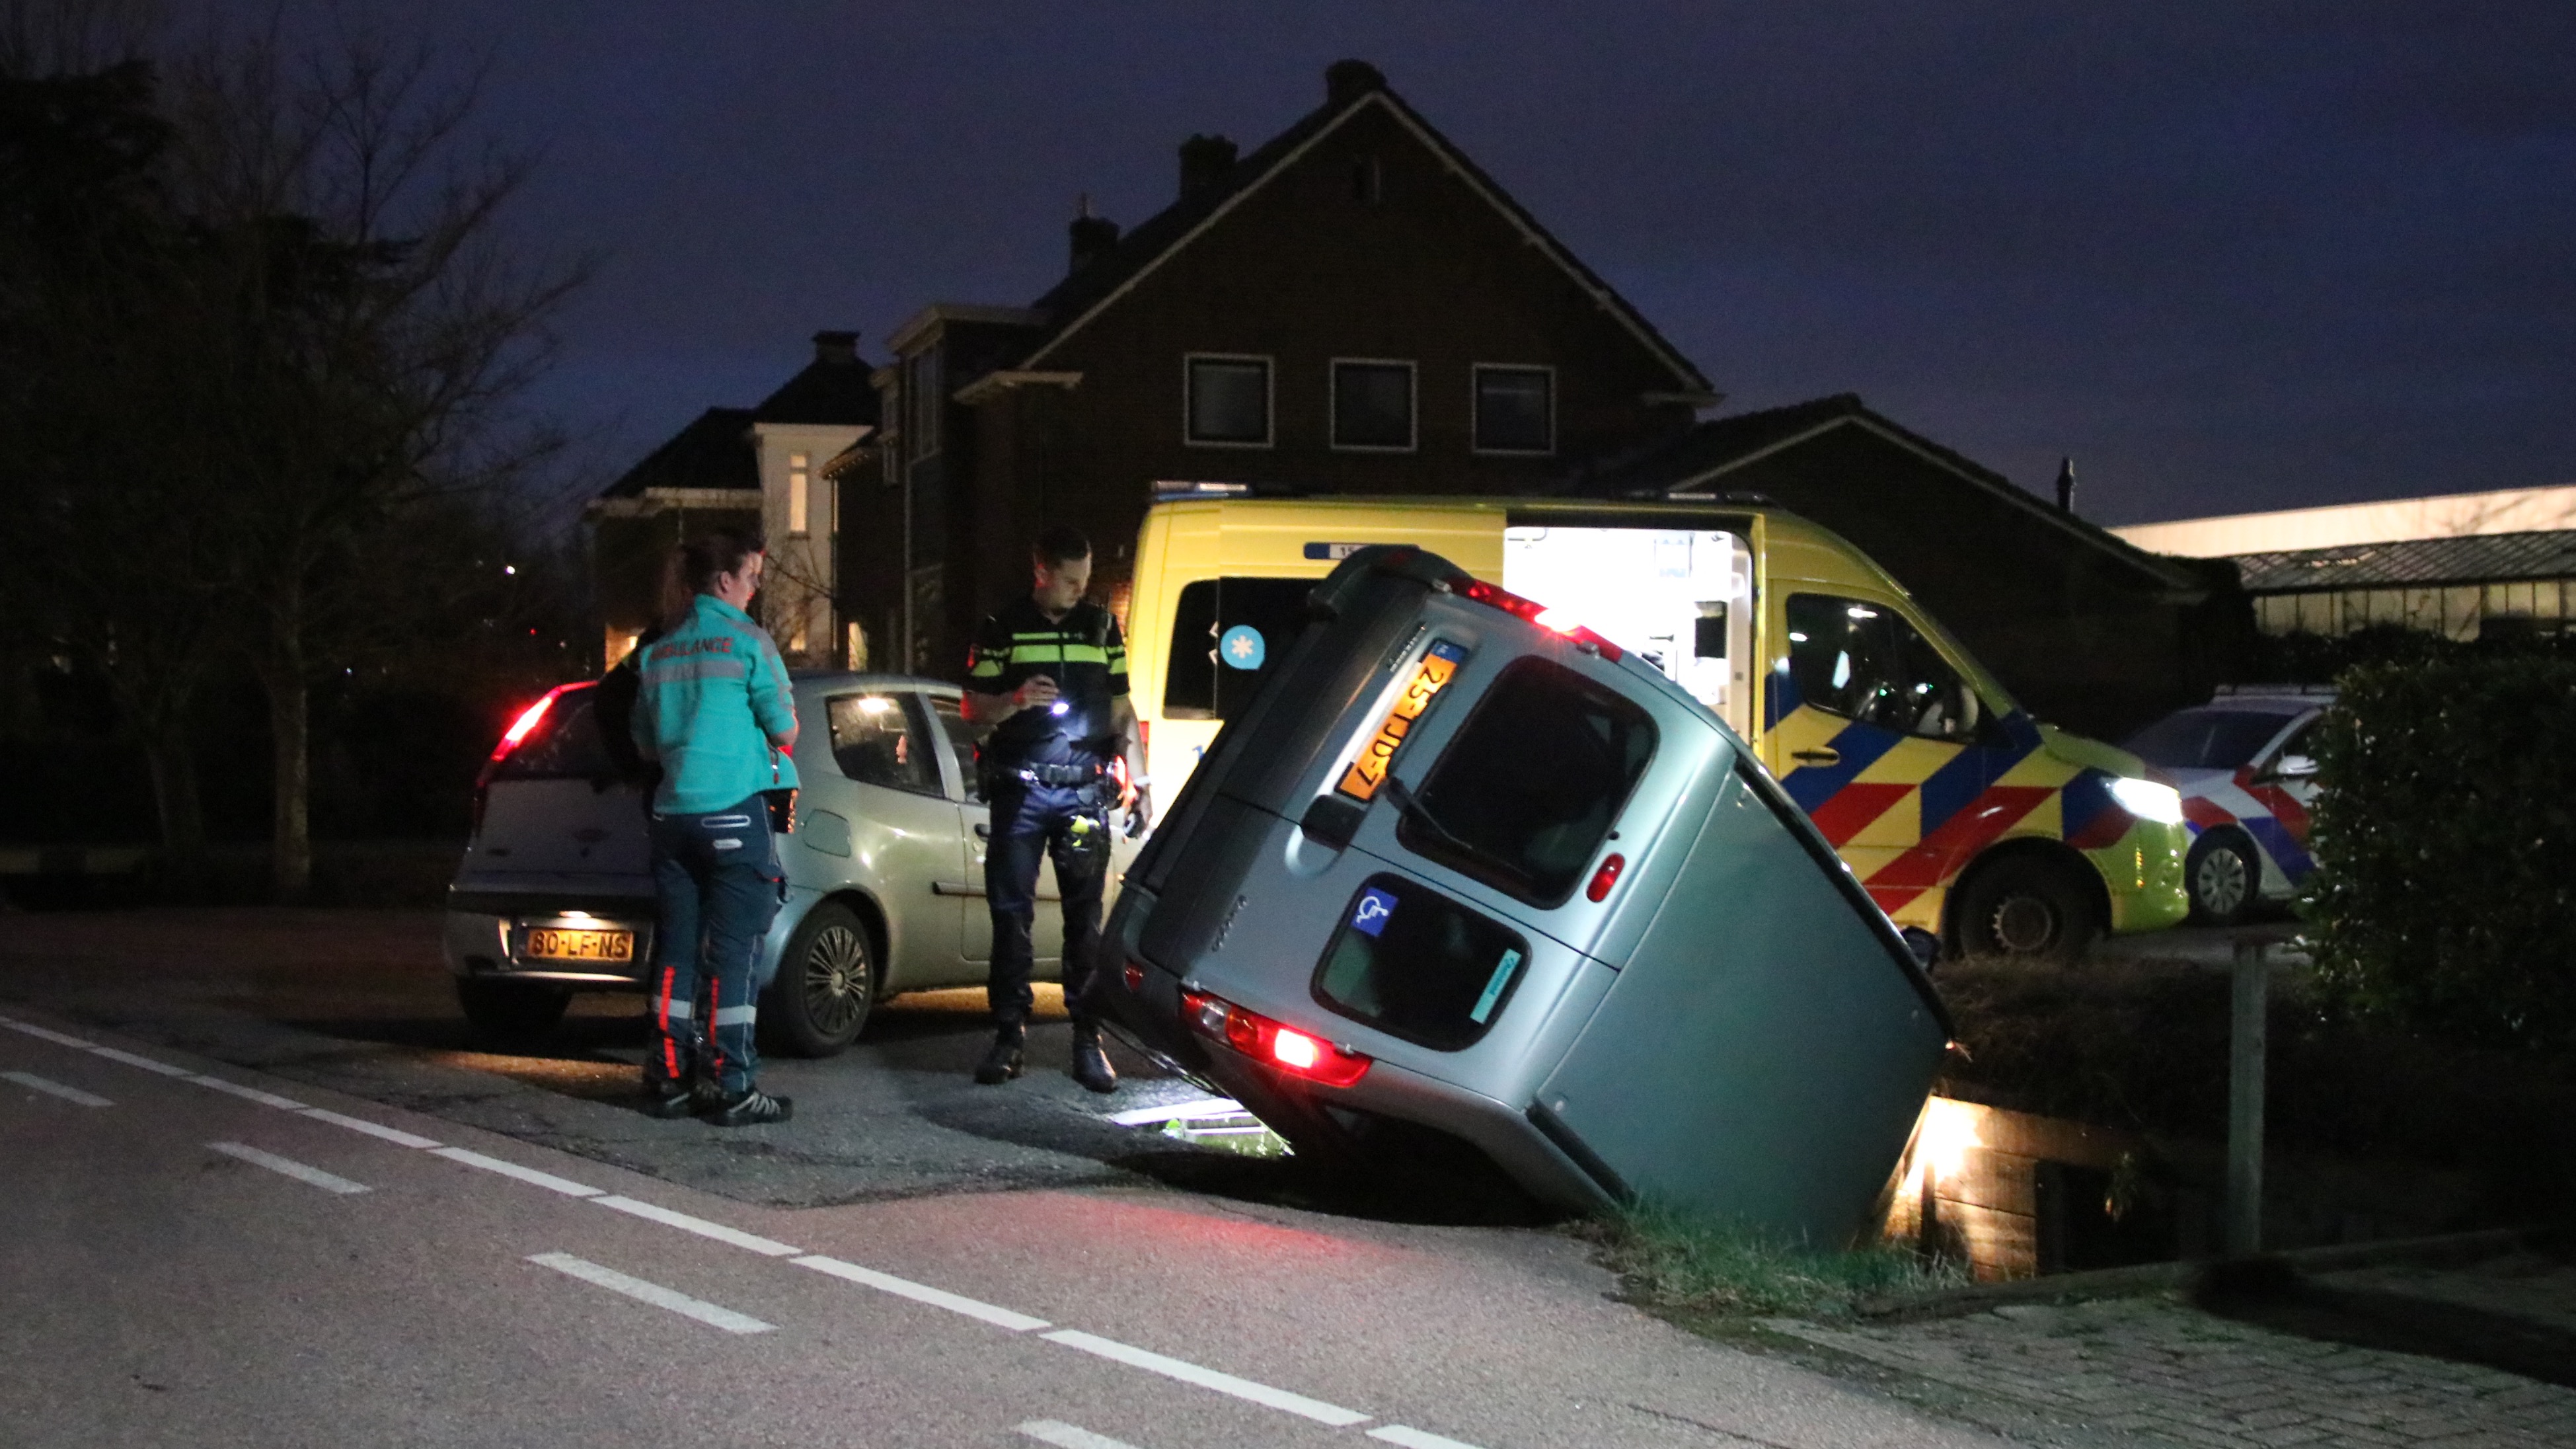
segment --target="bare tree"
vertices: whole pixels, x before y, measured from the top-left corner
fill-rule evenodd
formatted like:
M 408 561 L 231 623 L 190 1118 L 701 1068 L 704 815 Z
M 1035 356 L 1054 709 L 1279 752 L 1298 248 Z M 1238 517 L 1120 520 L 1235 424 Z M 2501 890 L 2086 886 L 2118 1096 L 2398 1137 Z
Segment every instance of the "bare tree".
M 526 161 L 472 146 L 466 128 L 477 97 L 473 80 L 446 81 L 426 46 L 397 49 L 361 36 L 324 54 L 292 53 L 272 32 L 208 48 L 178 72 L 173 98 L 181 208 L 195 219 L 222 285 L 228 344 L 209 357 L 219 426 L 205 440 L 212 482 L 224 501 L 218 525 L 245 648 L 267 697 L 274 761 L 273 882 L 284 897 L 310 886 L 310 689 L 316 673 L 373 650 L 401 647 L 418 612 L 399 605 L 453 587 L 437 550 L 421 548 L 412 523 L 445 502 L 506 487 L 552 449 L 553 435 L 523 419 L 516 405 L 552 353 L 546 323 L 586 274 L 587 265 L 524 265 L 509 250 L 498 221 L 529 175 Z

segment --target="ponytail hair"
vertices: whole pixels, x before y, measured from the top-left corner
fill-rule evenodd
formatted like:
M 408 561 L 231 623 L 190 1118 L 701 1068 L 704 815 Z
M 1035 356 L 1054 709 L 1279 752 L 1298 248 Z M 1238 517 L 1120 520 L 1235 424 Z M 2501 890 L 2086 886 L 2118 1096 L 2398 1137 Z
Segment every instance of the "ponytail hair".
M 755 532 L 723 527 L 682 543 L 667 556 L 660 585 L 659 600 L 666 628 L 676 628 L 686 619 L 697 595 L 710 592 L 718 575 L 738 573 L 748 558 L 765 552 L 765 543 Z

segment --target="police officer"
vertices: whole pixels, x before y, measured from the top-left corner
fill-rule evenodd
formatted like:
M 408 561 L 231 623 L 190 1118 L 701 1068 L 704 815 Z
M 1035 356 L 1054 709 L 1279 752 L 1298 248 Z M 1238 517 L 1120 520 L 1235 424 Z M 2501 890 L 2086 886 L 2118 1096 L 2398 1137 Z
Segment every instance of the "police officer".
M 690 593 L 685 612 L 643 653 L 630 729 L 641 758 L 663 767 L 651 804 L 652 863 L 660 904 L 649 1004 L 653 1035 L 644 1069 L 645 1111 L 663 1119 L 695 1114 L 726 1127 L 789 1121 L 793 1103 L 758 1090 L 754 1046 L 756 953 L 783 900 L 766 792 L 797 784 L 791 757 L 798 726 L 785 666 L 771 638 L 744 610 L 760 585 L 765 559 L 758 540 L 722 530 L 682 546 L 679 569 Z
M 1130 809 L 1130 833 L 1142 832 L 1147 812 L 1121 633 L 1109 611 L 1085 599 L 1091 571 L 1091 546 L 1079 531 L 1061 524 L 1045 531 L 1032 551 L 1033 591 L 984 621 L 969 658 L 968 717 L 984 732 L 978 766 L 992 821 L 985 880 L 993 936 L 987 997 L 997 1036 L 973 1075 L 978 1083 L 999 1084 L 1019 1075 L 1028 1015 L 1036 880 L 1042 853 L 1053 861 L 1063 909 L 1063 996 L 1074 1013 L 1073 1078 L 1094 1093 L 1114 1092 L 1117 1078 L 1101 1046 L 1097 1025 L 1079 1006 L 1094 967 L 1110 844 L 1108 810 L 1113 801 Z M 1125 757 L 1125 788 L 1111 773 L 1110 762 Z

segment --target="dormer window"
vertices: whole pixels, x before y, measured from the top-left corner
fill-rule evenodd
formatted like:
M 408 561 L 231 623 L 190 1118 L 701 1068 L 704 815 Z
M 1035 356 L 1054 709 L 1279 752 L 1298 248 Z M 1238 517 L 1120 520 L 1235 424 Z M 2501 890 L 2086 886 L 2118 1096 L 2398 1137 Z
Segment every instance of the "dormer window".
M 1219 354 L 1192 354 L 1185 358 L 1185 442 L 1194 446 L 1268 447 L 1272 445 L 1272 363 L 1268 357 Z
M 1369 451 L 1411 451 L 1415 445 L 1415 364 L 1409 361 L 1368 359 L 1342 359 L 1331 363 L 1332 447 L 1342 450 Z

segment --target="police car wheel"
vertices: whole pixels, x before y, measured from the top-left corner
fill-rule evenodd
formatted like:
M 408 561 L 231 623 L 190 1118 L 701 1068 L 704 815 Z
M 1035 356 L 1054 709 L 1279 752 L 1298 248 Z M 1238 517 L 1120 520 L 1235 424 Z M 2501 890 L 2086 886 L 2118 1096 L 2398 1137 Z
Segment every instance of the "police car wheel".
M 865 923 L 847 907 L 829 902 L 817 905 L 800 924 L 782 957 L 780 969 L 761 1005 L 760 1020 L 769 1029 L 774 1051 L 802 1057 L 826 1057 L 838 1054 L 860 1035 L 875 999 L 878 984 L 873 943 Z
M 483 1036 L 516 1043 L 544 1036 L 558 1024 L 568 1009 L 570 994 L 562 989 L 534 982 L 459 977 L 456 983 L 460 1006 L 468 1022 Z
M 2003 859 L 1979 872 L 1970 883 L 1958 914 L 1967 953 L 2027 958 L 2072 959 L 2081 955 L 2099 929 L 2093 902 L 2071 870 L 2060 862 L 2034 856 Z
M 2257 868 L 2245 844 L 2231 834 L 2207 832 L 2195 844 L 2186 860 L 2185 875 L 2193 918 L 2207 924 L 2230 925 L 2244 921 L 2256 899 Z

